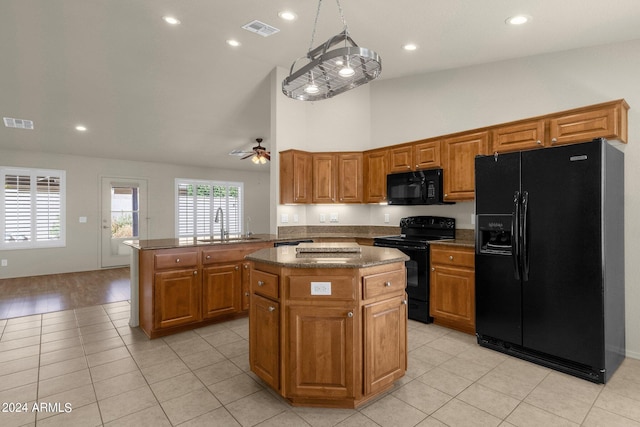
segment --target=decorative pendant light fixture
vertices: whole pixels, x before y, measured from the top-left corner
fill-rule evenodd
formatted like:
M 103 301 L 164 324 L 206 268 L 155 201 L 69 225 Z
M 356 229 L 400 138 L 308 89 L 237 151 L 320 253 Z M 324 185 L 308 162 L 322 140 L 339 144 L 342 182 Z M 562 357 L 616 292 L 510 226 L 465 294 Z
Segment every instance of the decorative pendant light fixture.
M 306 55 L 294 61 L 291 67 L 289 76 L 282 81 L 282 92 L 290 98 L 307 101 L 315 101 L 329 98 L 359 86 L 377 78 L 381 72 L 381 59 L 377 53 L 371 50 L 359 47 L 350 36 L 339 0 L 336 0 L 344 27 L 342 32 L 332 37 L 323 44 L 313 49 L 315 34 L 322 1 L 319 0 L 309 51 Z M 294 71 L 297 62 L 303 58 L 307 58 L 309 63 Z M 331 50 L 336 45 L 342 46 Z

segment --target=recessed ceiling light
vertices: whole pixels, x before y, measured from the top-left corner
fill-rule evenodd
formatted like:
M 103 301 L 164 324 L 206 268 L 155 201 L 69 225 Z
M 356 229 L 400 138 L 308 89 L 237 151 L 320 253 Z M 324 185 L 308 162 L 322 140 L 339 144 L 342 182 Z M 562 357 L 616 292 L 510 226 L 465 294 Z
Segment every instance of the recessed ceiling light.
M 87 131 L 87 128 L 83 125 L 79 125 L 75 126 L 75 128 L 77 131 L 83 132 Z
M 506 19 L 505 22 L 510 25 L 521 25 L 526 23 L 530 21 L 531 17 L 527 15 L 516 15 Z
M 234 39 L 229 39 L 225 42 L 230 46 L 234 47 L 238 47 L 242 44 L 240 42 Z
M 279 12 L 278 11 L 278 16 L 282 19 L 288 21 L 292 21 L 296 19 L 297 17 L 297 15 L 293 12 L 288 10 L 284 10 Z
M 167 23 L 171 25 L 177 25 L 181 23 L 178 19 L 172 16 L 165 15 L 162 19 Z
M 416 44 L 412 43 L 408 43 L 404 45 L 403 44 L 403 49 L 409 51 L 413 51 L 417 50 L 418 46 Z

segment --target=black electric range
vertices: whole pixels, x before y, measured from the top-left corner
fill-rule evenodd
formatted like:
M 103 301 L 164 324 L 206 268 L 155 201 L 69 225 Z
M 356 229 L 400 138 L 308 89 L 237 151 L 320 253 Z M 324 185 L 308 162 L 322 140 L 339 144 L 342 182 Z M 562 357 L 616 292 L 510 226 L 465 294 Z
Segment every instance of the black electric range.
M 411 258 L 405 264 L 407 272 L 408 316 L 411 319 L 420 321 L 424 323 L 429 323 L 433 320 L 429 313 L 429 268 L 430 260 L 429 241 L 455 238 L 455 218 L 428 216 L 413 216 L 400 219 L 401 235 L 378 237 L 374 238 L 374 246 L 397 248 Z

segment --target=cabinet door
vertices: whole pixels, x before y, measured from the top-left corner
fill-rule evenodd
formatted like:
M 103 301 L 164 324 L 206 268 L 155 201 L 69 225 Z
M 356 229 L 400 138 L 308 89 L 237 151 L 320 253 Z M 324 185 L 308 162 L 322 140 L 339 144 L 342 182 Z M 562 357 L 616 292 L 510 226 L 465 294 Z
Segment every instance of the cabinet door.
M 441 143 L 440 139 L 435 141 L 427 141 L 414 144 L 414 151 L 415 169 L 426 169 L 441 167 L 441 155 L 440 157 Z
M 411 145 L 401 146 L 402 147 L 392 148 L 389 150 L 390 160 L 390 165 L 389 169 L 391 173 L 401 172 L 405 172 L 409 171 L 413 169 L 413 148 Z
M 282 204 L 293 203 L 311 203 L 312 199 L 312 158 L 310 153 L 293 150 L 288 150 L 280 153 L 280 201 Z
M 200 294 L 201 284 L 197 269 L 182 269 L 154 273 L 154 328 L 157 329 L 173 327 L 201 320 L 200 311 Z
M 210 266 L 203 269 L 203 318 L 211 318 L 223 315 L 236 313 L 240 311 L 241 299 L 241 279 L 242 275 L 239 263 L 226 264 Z
M 312 158 L 313 160 L 313 186 L 312 199 L 313 203 L 331 203 L 335 202 L 336 176 L 334 172 L 336 168 L 336 156 L 333 154 L 314 154 Z
M 407 365 L 407 338 L 406 334 L 407 320 L 407 313 L 406 296 L 393 298 L 364 306 L 364 395 L 375 393 L 389 386 L 396 380 L 404 375 Z
M 517 151 L 543 147 L 545 144 L 545 137 L 544 133 L 545 125 L 545 121 L 542 119 L 533 121 L 506 126 L 499 127 L 492 130 L 492 152 L 502 153 L 505 152 Z
M 389 150 L 386 149 L 382 150 L 371 151 L 364 154 L 364 203 L 377 203 L 386 201 L 387 196 L 386 179 L 388 171 L 389 157 Z
M 461 201 L 474 199 L 475 181 L 475 157 L 480 154 L 486 154 L 488 146 L 488 131 L 460 135 L 455 137 L 445 139 L 442 144 L 443 167 L 444 197 L 444 201 Z
M 434 317 L 437 323 L 470 333 L 475 333 L 475 274 L 473 269 L 464 268 L 434 264 L 431 271 L 430 280 L 430 315 Z
M 280 314 L 279 303 L 252 293 L 251 298 L 249 324 L 250 354 L 250 362 L 251 370 L 269 385 L 276 390 L 280 390 L 280 376 L 279 367 L 280 353 L 279 349 L 280 335 Z
M 354 398 L 355 389 L 354 366 L 358 364 L 354 359 L 354 351 L 356 351 L 354 314 L 356 309 L 347 309 L 340 307 L 317 307 L 306 305 L 290 305 L 287 312 L 288 334 L 286 368 L 288 372 L 287 386 L 287 397 Z
M 626 143 L 626 135 L 623 135 L 623 129 L 626 129 L 627 111 L 619 104 L 615 104 L 607 107 L 589 111 L 579 112 L 556 118 L 550 120 L 550 127 L 549 131 L 551 140 L 551 145 L 557 145 L 590 141 L 595 138 L 621 139 Z
M 362 153 L 347 153 L 338 155 L 338 199 L 339 203 L 363 203 L 363 157 Z

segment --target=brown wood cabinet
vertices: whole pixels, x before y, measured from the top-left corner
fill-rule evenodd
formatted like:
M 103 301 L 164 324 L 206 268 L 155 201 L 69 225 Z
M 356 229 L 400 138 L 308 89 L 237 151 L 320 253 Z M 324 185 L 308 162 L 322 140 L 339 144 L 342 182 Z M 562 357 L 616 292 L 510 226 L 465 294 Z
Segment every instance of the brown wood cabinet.
M 412 171 L 414 163 L 413 158 L 413 146 L 406 144 L 404 145 L 391 147 L 389 150 L 390 162 L 389 169 L 389 173 L 394 173 Z
M 363 199 L 363 154 L 359 152 L 357 153 L 316 153 L 312 155 L 313 167 L 313 187 L 312 196 L 313 203 L 361 203 Z
M 405 373 L 407 357 L 406 330 L 407 326 L 406 273 L 403 262 L 364 268 L 295 268 L 254 261 L 251 272 L 251 303 L 249 325 L 251 370 L 294 405 L 303 405 L 353 408 L 369 400 L 376 395 L 387 390 Z M 314 290 L 319 281 L 323 291 Z M 279 319 L 275 324 L 274 317 Z
M 430 314 L 434 319 L 434 323 L 453 328 L 471 334 L 475 333 L 475 256 L 474 249 L 460 246 L 438 244 L 431 246 L 430 299 Z
M 439 140 L 426 140 L 413 143 L 414 154 L 415 170 L 437 168 L 441 166 L 441 141 Z
M 363 168 L 364 174 L 364 203 L 376 203 L 385 202 L 387 199 L 386 177 L 389 172 L 389 149 L 379 149 L 365 152 L 363 160 L 364 164 Z
M 558 145 L 589 141 L 595 138 L 617 139 L 623 142 L 627 142 L 627 112 L 630 106 L 623 100 L 612 102 L 565 113 L 549 119 L 549 136 L 551 145 Z
M 475 193 L 475 156 L 482 154 L 487 154 L 489 135 L 488 130 L 461 134 L 456 136 L 444 139 L 442 145 L 444 201 L 458 201 L 473 200 Z
M 272 246 L 272 242 L 260 242 L 184 248 L 141 250 L 138 254 L 139 322 L 142 330 L 151 338 L 162 336 L 201 326 L 210 323 L 248 315 L 249 264 L 243 261 L 246 255 L 263 248 Z M 248 295 L 243 295 L 243 288 Z
M 492 139 L 492 148 L 489 152 L 499 153 L 524 150 L 544 147 L 546 139 L 545 134 L 545 120 L 539 119 L 495 128 L 491 131 Z
M 312 203 L 312 154 L 307 152 L 296 150 L 288 150 L 280 152 L 280 204 L 305 203 Z
M 363 154 L 359 152 L 355 153 L 339 153 L 337 156 L 338 160 L 337 199 L 337 203 L 361 203 L 364 201 L 363 186 Z

